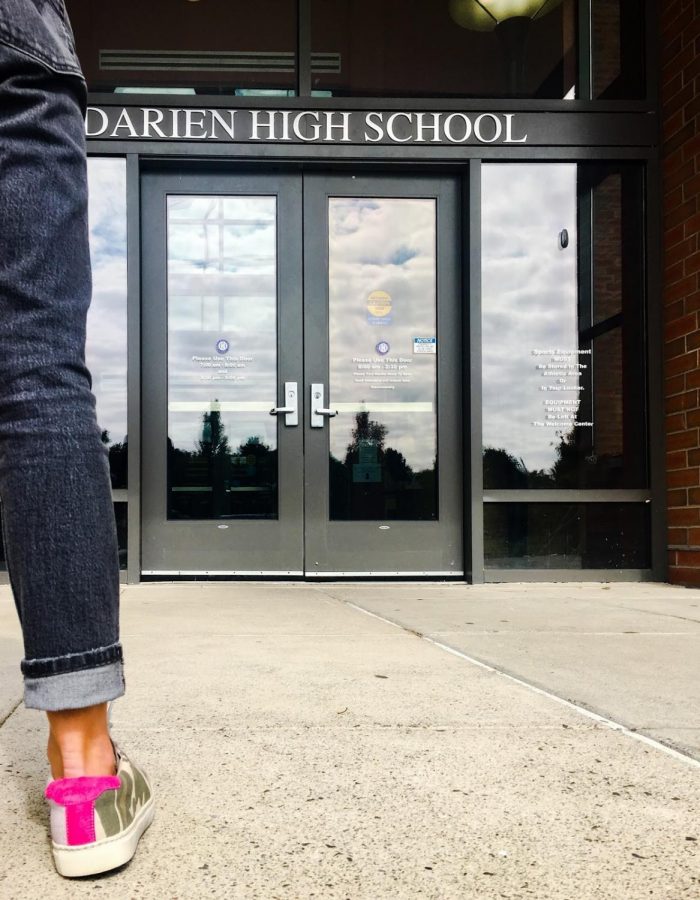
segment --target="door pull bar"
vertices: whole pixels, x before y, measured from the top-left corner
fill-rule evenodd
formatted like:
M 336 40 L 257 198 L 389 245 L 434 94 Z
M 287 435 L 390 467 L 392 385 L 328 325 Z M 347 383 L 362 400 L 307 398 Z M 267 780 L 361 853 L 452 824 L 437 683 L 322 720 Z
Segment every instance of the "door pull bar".
M 325 418 L 331 418 L 337 416 L 338 412 L 329 408 L 324 408 L 324 392 L 325 394 L 324 384 L 311 384 L 311 427 L 316 428 L 323 428 L 325 423 Z
M 273 407 L 270 411 L 270 415 L 285 415 L 285 424 L 288 426 L 298 426 L 298 387 L 297 382 L 285 382 L 285 405 L 280 407 Z

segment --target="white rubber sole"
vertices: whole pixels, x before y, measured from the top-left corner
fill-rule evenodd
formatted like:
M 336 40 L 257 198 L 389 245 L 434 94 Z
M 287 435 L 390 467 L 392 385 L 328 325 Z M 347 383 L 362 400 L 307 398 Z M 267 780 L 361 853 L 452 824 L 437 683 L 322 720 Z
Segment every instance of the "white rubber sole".
M 118 835 L 103 840 L 91 845 L 74 847 L 62 845 L 52 844 L 52 850 L 57 871 L 62 876 L 72 878 L 92 875 L 109 871 L 125 864 L 134 856 L 139 840 L 154 818 L 155 806 L 153 796 L 141 810 L 129 828 Z

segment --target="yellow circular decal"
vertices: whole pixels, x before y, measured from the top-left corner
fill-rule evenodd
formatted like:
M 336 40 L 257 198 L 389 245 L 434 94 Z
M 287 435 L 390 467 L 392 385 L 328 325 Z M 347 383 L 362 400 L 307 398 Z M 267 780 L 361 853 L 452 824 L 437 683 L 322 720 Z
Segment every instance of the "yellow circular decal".
M 392 306 L 392 301 L 391 296 L 385 291 L 377 290 L 370 293 L 368 297 L 367 306 L 369 313 L 376 317 L 382 317 L 386 316 L 391 312 Z

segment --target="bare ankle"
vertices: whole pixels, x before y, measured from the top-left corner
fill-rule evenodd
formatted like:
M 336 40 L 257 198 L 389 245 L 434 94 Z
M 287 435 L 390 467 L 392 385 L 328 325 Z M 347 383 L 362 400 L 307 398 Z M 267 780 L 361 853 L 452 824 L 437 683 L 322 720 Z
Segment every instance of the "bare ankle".
M 50 730 L 47 752 L 53 778 L 70 778 L 74 777 L 114 775 L 116 768 L 113 746 L 110 738 L 106 712 L 106 703 L 89 708 L 48 713 Z

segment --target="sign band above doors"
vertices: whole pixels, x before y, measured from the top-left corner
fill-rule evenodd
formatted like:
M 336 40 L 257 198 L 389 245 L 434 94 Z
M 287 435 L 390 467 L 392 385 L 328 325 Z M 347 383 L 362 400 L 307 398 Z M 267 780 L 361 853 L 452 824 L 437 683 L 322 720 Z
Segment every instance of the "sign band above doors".
M 206 141 L 248 143 L 255 142 L 344 144 L 436 144 L 443 145 L 496 144 L 511 145 L 528 143 L 528 134 L 515 113 L 468 113 L 457 111 L 424 112 L 404 111 L 354 111 L 194 108 L 174 108 L 127 106 L 88 106 L 86 118 L 86 136 L 93 139 Z

